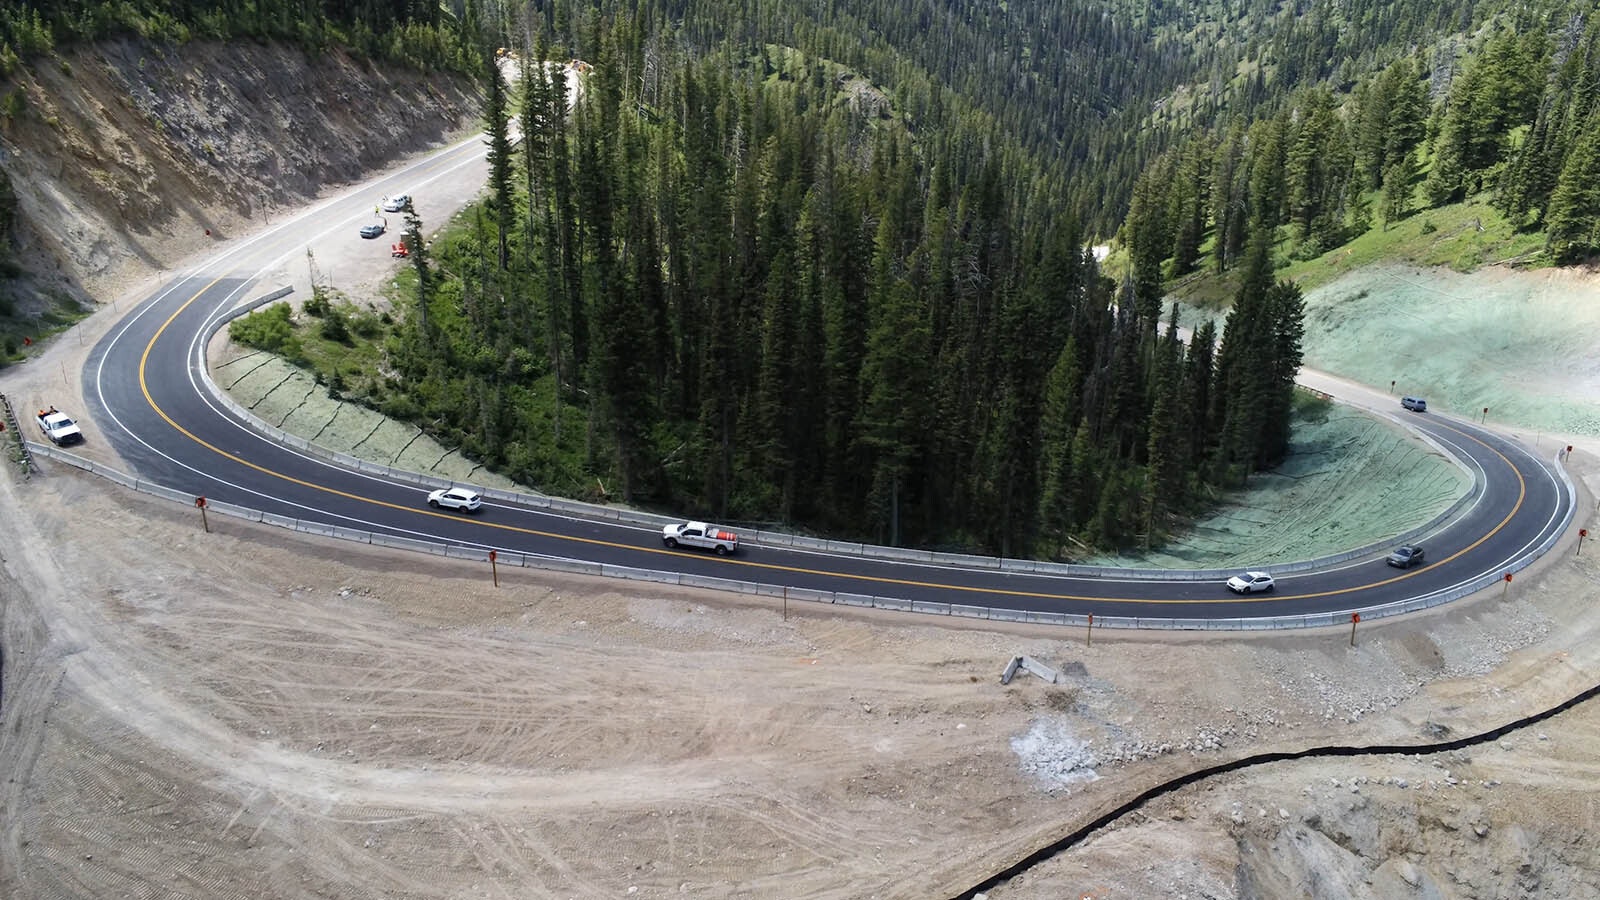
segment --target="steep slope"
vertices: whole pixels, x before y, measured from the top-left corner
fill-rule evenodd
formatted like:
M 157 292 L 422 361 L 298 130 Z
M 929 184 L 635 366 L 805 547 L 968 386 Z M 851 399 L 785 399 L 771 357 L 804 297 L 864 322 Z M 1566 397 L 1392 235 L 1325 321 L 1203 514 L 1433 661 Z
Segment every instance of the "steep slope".
M 296 204 L 475 123 L 478 108 L 474 85 L 459 77 L 386 69 L 335 52 L 313 57 L 290 48 L 247 43 L 158 46 L 131 39 L 74 48 L 19 73 L 0 88 L 4 106 L 2 167 L 13 195 L 4 247 L 23 278 L 7 280 L 0 289 L 0 338 L 54 308 L 112 295 L 119 284 L 153 273 L 287 204 Z

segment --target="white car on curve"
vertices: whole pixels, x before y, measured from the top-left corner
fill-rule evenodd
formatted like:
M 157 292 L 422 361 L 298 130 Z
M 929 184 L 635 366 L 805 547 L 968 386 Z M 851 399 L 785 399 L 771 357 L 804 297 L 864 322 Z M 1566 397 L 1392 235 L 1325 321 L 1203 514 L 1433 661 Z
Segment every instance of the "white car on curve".
M 1249 571 L 1228 579 L 1227 586 L 1233 592 L 1239 594 L 1246 594 L 1258 592 L 1271 592 L 1274 588 L 1274 579 L 1269 573 L 1258 571 Z
M 482 504 L 481 495 L 473 489 L 461 487 L 452 487 L 433 491 L 428 496 L 428 504 L 434 508 L 445 508 L 471 512 L 479 510 Z

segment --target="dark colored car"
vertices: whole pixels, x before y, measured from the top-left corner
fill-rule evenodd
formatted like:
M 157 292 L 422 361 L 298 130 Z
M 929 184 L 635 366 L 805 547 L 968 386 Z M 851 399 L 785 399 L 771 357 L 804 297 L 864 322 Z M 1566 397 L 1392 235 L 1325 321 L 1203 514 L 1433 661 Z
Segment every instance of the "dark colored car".
M 1406 396 L 1402 398 L 1402 405 L 1405 409 L 1417 412 L 1425 412 L 1427 409 L 1427 404 L 1425 399 L 1417 397 Z
M 1387 557 L 1387 565 L 1403 568 L 1409 568 L 1423 563 L 1425 556 L 1423 547 L 1419 545 L 1406 545 L 1398 548 Z

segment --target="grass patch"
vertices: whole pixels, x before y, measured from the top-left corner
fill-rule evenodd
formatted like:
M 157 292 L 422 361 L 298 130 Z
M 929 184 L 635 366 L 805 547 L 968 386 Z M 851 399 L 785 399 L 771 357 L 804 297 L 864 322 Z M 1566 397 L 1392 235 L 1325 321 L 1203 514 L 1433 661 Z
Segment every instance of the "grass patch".
M 1294 280 L 1306 291 L 1332 282 L 1352 271 L 1379 263 L 1410 263 L 1420 266 L 1440 266 L 1467 273 L 1490 264 L 1546 265 L 1543 253 L 1545 238 L 1543 232 L 1518 232 L 1511 222 L 1488 202 L 1485 194 L 1460 203 L 1420 211 L 1386 228 L 1376 227 L 1344 245 L 1314 259 L 1294 263 L 1279 271 L 1279 277 Z
M 1289 262 L 1276 270 L 1276 277 L 1296 282 L 1305 293 L 1333 282 L 1351 272 L 1378 264 L 1410 264 L 1422 267 L 1446 267 L 1463 274 L 1494 264 L 1512 264 L 1536 269 L 1550 264 L 1544 253 L 1545 235 L 1541 232 L 1519 232 L 1506 217 L 1489 203 L 1487 193 L 1456 204 L 1419 211 L 1387 227 L 1377 226 L 1345 244 L 1315 258 Z M 1198 309 L 1221 309 L 1230 306 L 1239 288 L 1239 266 L 1221 274 L 1207 268 L 1167 284 L 1168 297 Z M 1289 260 L 1293 245 L 1288 239 L 1280 239 L 1274 250 L 1279 261 Z
M 76 302 L 66 296 L 54 295 L 49 309 L 35 317 L 23 317 L 16 314 L 14 301 L 0 297 L 0 368 L 20 362 L 39 350 L 48 338 L 65 332 L 90 315 L 94 310 L 79 307 Z

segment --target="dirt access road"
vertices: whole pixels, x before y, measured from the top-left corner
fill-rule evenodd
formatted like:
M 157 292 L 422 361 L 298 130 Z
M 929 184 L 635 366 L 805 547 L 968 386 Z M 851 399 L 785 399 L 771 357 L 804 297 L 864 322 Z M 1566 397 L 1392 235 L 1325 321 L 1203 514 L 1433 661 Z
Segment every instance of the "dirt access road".
M 225 519 L 204 534 L 194 511 L 157 502 L 49 464 L 27 481 L 8 466 L 0 480 L 0 645 L 4 650 L 0 720 L 0 897 L 63 897 L 943 897 L 1148 786 L 1199 766 L 1257 751 L 1361 740 L 1408 741 L 1471 733 L 1576 694 L 1600 674 L 1599 570 L 1569 543 L 1514 584 L 1427 615 L 1365 627 L 1353 649 L 1344 630 L 1246 637 L 1097 633 L 963 627 L 940 620 L 849 612 L 650 586 L 503 571 L 499 589 L 478 566 L 313 540 Z M 1279 765 L 1188 789 L 990 895 L 994 897 L 1588 896 L 1597 894 L 1597 714 L 1587 707 L 1474 754 Z M 66 375 L 118 314 L 106 309 L 28 364 L 0 372 L 0 391 L 74 400 Z M 1004 661 L 1023 652 L 1060 668 L 1066 680 L 997 682 Z M 1593 482 L 1593 461 L 1578 455 L 1579 475 Z

